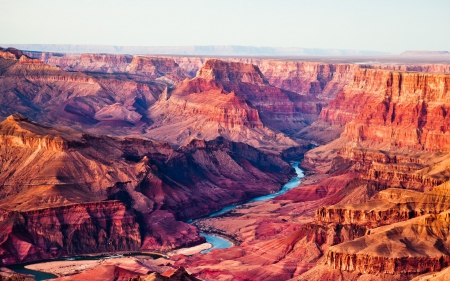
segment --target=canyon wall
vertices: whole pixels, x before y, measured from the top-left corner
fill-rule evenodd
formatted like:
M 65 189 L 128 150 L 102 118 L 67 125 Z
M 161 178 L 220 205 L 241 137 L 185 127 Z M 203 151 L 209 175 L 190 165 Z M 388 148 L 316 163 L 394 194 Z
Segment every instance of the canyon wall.
M 326 272 L 354 272 L 359 275 L 377 275 L 386 274 L 395 280 L 410 278 L 422 273 L 441 270 L 449 265 L 444 236 L 447 229 L 448 193 L 448 151 L 447 108 L 449 93 L 449 75 L 417 72 L 404 72 L 376 69 L 359 69 L 353 79 L 321 113 L 318 122 L 342 128 L 342 133 L 339 138 L 322 147 L 311 150 L 305 155 L 305 165 L 310 168 L 317 164 L 332 176 L 350 171 L 356 173 L 355 182 L 360 182 L 337 204 L 317 208 L 314 221 L 324 224 L 355 225 L 366 228 L 366 233 L 359 238 L 329 247 L 325 254 Z M 371 195 L 365 200 L 359 201 L 351 194 L 365 194 L 371 189 Z M 310 276 L 305 273 L 298 278 Z
M 171 262 L 191 268 L 196 276 L 217 279 L 231 274 L 237 280 L 284 280 L 296 277 L 314 281 L 327 272 L 344 276 L 385 276 L 387 280 L 404 280 L 425 272 L 442 270 L 449 265 L 447 246 L 449 160 L 448 120 L 449 70 L 446 64 L 366 65 L 237 58 L 215 59 L 188 57 L 164 57 L 86 54 L 78 55 L 25 53 L 3 50 L 0 66 L 5 104 L 19 104 L 13 108 L 3 107 L 0 113 L 5 117 L 15 110 L 50 123 L 56 120 L 77 118 L 78 132 L 36 125 L 21 116 L 11 116 L 2 124 L 1 175 L 2 192 L 0 196 L 2 227 L 5 231 L 1 245 L 4 257 L 13 262 L 35 259 L 68 253 L 81 253 L 107 250 L 101 242 L 111 239 L 113 251 L 121 240 L 127 249 L 150 249 L 163 251 L 203 241 L 195 228 L 178 221 L 198 217 L 227 205 L 275 191 L 292 175 L 292 170 L 279 158 L 283 151 L 307 148 L 310 142 L 315 144 L 328 143 L 307 152 L 302 166 L 315 173 L 302 188 L 295 189 L 269 202 L 257 203 L 215 219 L 204 220 L 195 224 L 205 230 L 232 236 L 241 246 L 192 257 L 176 256 Z M 69 249 L 63 245 L 72 238 L 63 231 L 64 227 L 82 230 L 86 248 Z M 65 208 L 74 208 L 85 220 L 81 226 L 65 216 Z M 32 229 L 45 232 L 39 225 L 50 225 L 52 239 L 44 241 Z M 118 138 L 95 135 L 118 131 L 135 137 Z M 121 239 L 110 223 L 124 224 Z M 100 204 L 106 213 L 96 212 L 88 204 Z M 26 238 L 16 235 L 19 230 L 29 234 Z M 101 220 L 97 229 L 88 223 Z
M 197 217 L 229 205 L 277 190 L 293 173 L 289 165 L 276 155 L 264 153 L 243 143 L 234 143 L 222 138 L 209 141 L 197 140 L 175 150 L 167 144 L 136 138 L 116 138 L 87 134 L 68 129 L 60 129 L 39 125 L 20 115 L 12 115 L 0 124 L 0 143 L 5 144 L 0 147 L 0 186 L 1 225 L 0 260 L 5 264 L 65 256 L 110 251 L 126 251 L 139 250 L 168 251 L 175 248 L 204 242 L 196 228 L 181 221 Z
M 231 58 L 221 58 L 219 60 L 245 63 L 257 66 L 270 84 L 276 87 L 300 94 L 313 94 L 323 99 L 333 99 L 352 78 L 359 66 L 351 64 L 336 64 L 330 63 L 286 61 L 273 59 Z M 68 54 L 36 52 L 23 52 L 28 56 L 40 59 L 49 65 L 58 66 L 65 70 L 76 71 L 103 72 L 107 73 L 120 72 L 125 72 L 128 66 L 136 56 L 127 55 L 87 54 Z M 167 59 L 175 61 L 190 77 L 194 77 L 198 72 L 210 58 L 202 57 L 192 57 L 172 56 L 174 57 L 158 57 L 161 60 Z M 147 56 L 141 56 L 140 59 L 154 60 L 158 58 Z

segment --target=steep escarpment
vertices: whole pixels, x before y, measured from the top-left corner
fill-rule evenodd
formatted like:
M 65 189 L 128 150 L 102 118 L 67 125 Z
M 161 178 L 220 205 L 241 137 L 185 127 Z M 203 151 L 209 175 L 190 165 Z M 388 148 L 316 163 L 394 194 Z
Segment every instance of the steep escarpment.
M 164 137 L 168 141 L 175 144 L 182 144 L 193 138 L 211 139 L 217 136 L 223 136 L 234 141 L 242 141 L 257 147 L 264 147 L 274 150 L 296 146 L 296 142 L 285 135 L 297 128 L 301 128 L 312 122 L 318 114 L 320 107 L 320 102 L 313 97 L 302 96 L 270 86 L 256 66 L 247 64 L 214 60 L 209 60 L 193 79 L 183 81 L 173 89 L 162 95 L 160 100 L 151 108 L 151 118 L 156 121 L 148 131 L 148 135 L 158 139 Z
M 361 65 L 362 68 L 379 69 L 396 71 L 409 72 L 424 72 L 429 73 L 446 74 L 450 73 L 450 65 L 448 64 L 434 63 L 436 64 L 407 64 L 403 65 L 399 64 L 388 65 L 390 64 L 374 65 Z
M 182 79 L 187 77 L 187 73 L 179 67 L 175 61 L 169 58 L 144 56 L 121 55 L 105 54 L 59 54 L 32 52 L 24 52 L 27 56 L 41 60 L 47 64 L 58 67 L 64 70 L 71 71 L 105 73 L 127 73 L 142 76 L 153 79 L 159 78 L 167 75 L 176 80 Z
M 343 132 L 339 139 L 318 150 L 322 151 L 332 148 L 335 157 L 338 151 L 340 156 L 347 159 L 358 158 L 363 161 L 367 158 L 374 157 L 375 161 L 383 163 L 392 162 L 381 160 L 386 157 L 394 159 L 402 155 L 407 158 L 427 158 L 426 154 L 448 150 L 446 134 L 447 115 L 446 110 L 448 91 L 449 76 L 440 74 L 412 73 L 393 72 L 381 70 L 360 70 L 351 83 L 321 112 L 318 123 L 340 127 Z M 421 170 L 420 163 L 410 160 L 419 166 L 391 165 L 391 171 Z M 373 165 L 374 170 L 389 172 L 388 166 Z M 311 163 L 318 160 L 313 150 L 310 155 Z M 314 124 L 310 129 L 314 131 Z
M 448 203 L 448 141 L 446 126 L 449 122 L 446 117 L 449 75 L 436 74 L 365 69 L 359 70 L 353 81 L 321 112 L 320 121 L 343 128 L 343 132 L 337 140 L 308 152 L 305 158 L 305 166 L 310 167 L 317 165 L 321 171 L 333 175 L 352 171 L 355 176 L 353 189 L 337 204 L 319 208 L 316 212 L 315 222 L 321 223 L 363 227 L 366 234 L 354 240 L 332 246 L 325 252 L 327 269 L 316 267 L 310 271 L 324 270 L 332 274 L 333 270 L 348 272 L 354 272 L 358 275 L 387 274 L 396 280 L 413 277 L 424 272 L 441 270 L 448 266 L 448 254 L 446 248 L 447 212 L 450 207 Z M 357 202 L 360 194 L 369 195 L 367 199 Z M 300 278 L 309 276 L 306 272 Z
M 12 53 L 10 59 L 4 59 L 13 65 L 5 64 L 3 80 L 4 103 L 10 105 L 2 109 L 5 117 L 16 112 L 22 113 L 42 123 L 66 125 L 91 132 L 124 135 L 130 134 L 139 135 L 143 134 L 148 137 L 169 142 L 174 145 L 184 145 L 194 138 L 211 140 L 218 136 L 222 136 L 234 141 L 244 141 L 254 146 L 267 148 L 273 150 L 281 150 L 295 146 L 299 143 L 288 137 L 301 128 L 305 127 L 316 119 L 323 105 L 314 95 L 301 95 L 271 86 L 256 66 L 249 64 L 216 60 L 209 60 L 194 79 L 181 81 L 187 74 L 170 58 L 139 56 L 132 57 L 101 54 L 65 55 L 45 56 L 45 61 L 59 67 L 42 64 L 34 66 L 19 64 Z M 282 145 L 279 149 L 274 147 L 278 144 Z M 41 62 L 35 58 L 30 60 Z
M 450 261 L 446 248 L 448 247 L 446 240 L 449 214 L 446 212 L 436 215 L 429 215 L 371 230 L 371 234 L 342 244 L 330 247 L 327 253 L 326 260 L 326 264 L 334 268 L 345 270 L 354 270 L 366 273 L 376 273 L 383 272 L 392 274 L 397 273 L 410 274 L 412 273 L 417 274 L 432 271 L 439 271 L 448 266 Z
M 239 63 L 244 63 L 256 65 L 269 83 L 274 86 L 285 90 L 301 94 L 305 94 L 309 93 L 317 96 L 322 99 L 333 99 L 352 78 L 359 66 L 351 64 L 343 64 L 281 60 L 269 59 L 233 58 L 221 58 L 221 60 Z M 38 52 L 25 52 L 26 55 L 35 58 L 39 58 L 49 65 L 58 66 L 65 70 L 89 71 L 100 72 L 124 72 L 128 64 L 138 56 L 126 55 L 88 54 L 76 55 L 78 54 L 66 54 Z M 189 76 L 194 77 L 197 73 L 210 58 L 200 57 L 186 57 L 179 56 L 175 57 L 163 57 L 175 61 Z M 147 56 L 141 56 L 142 59 L 155 59 Z
M 407 280 L 425 272 L 441 270 L 448 266 L 447 226 L 449 165 L 447 131 L 448 77 L 445 65 L 360 65 L 255 59 L 156 58 L 147 56 L 83 55 L 41 55 L 40 61 L 16 52 L 4 52 L 0 63 L 1 73 L 5 73 L 5 103 L 35 119 L 61 125 L 72 125 L 80 131 L 40 126 L 18 115 L 7 118 L 1 125 L 0 217 L 3 236 L 0 244 L 4 257 L 14 262 L 99 251 L 144 250 L 162 251 L 202 242 L 197 229 L 180 221 L 205 215 L 224 206 L 276 191 L 292 174 L 291 168 L 276 155 L 306 151 L 309 143 L 329 143 L 308 151 L 302 164 L 307 169 L 308 177 L 303 185 L 267 202 L 253 202 L 219 217 L 203 219 L 194 223 L 200 230 L 230 237 L 237 245 L 225 251 L 215 250 L 208 254 L 189 257 L 177 255 L 164 263 L 188 267 L 189 272 L 203 279 L 266 280 L 286 280 L 293 277 L 302 280 L 362 280 L 366 279 Z M 79 222 L 71 217 L 72 212 L 83 219 Z M 111 133 L 123 138 L 98 135 Z M 5 116 L 13 110 L 4 106 Z M 82 246 L 73 241 L 84 241 Z
M 409 147 L 430 150 L 448 149 L 440 137 L 448 130 L 444 125 L 448 123 L 447 116 L 448 88 L 449 75 L 421 73 L 398 72 L 363 69 L 358 72 L 351 83 L 320 113 L 319 121 L 334 125 L 343 125 L 349 123 L 346 127 L 345 135 L 356 141 L 374 140 L 380 142 L 389 140 L 391 146 Z M 365 127 L 362 123 L 366 123 Z
M 2 264 L 7 264 L 53 257 L 109 251 L 151 250 L 164 251 L 185 245 L 189 245 L 205 241 L 194 227 L 177 220 L 197 217 L 228 205 L 276 190 L 287 180 L 292 172 L 288 164 L 275 155 L 267 155 L 247 145 L 220 139 L 209 141 L 195 141 L 175 151 L 165 143 L 159 143 L 143 139 L 131 138 L 120 139 L 109 137 L 84 134 L 68 129 L 57 129 L 39 125 L 18 114 L 0 123 L 0 136 L 2 145 L 0 149 L 1 188 L 0 197 L 2 239 L 0 244 Z
M 222 60 L 233 62 L 252 64 L 258 67 L 261 72 L 271 85 L 288 91 L 300 94 L 312 94 L 323 100 L 333 99 L 343 88 L 347 84 L 351 81 L 354 75 L 361 66 L 352 64 L 342 64 L 311 62 L 293 61 L 277 59 L 230 58 L 222 58 Z M 206 62 L 208 58 L 182 57 L 171 57 L 184 69 L 193 76 Z
M 447 126 L 448 122 L 447 118 L 450 76 L 446 75 L 437 75 L 418 73 L 407 73 L 366 70 L 355 77 L 354 83 L 345 89 L 350 96 L 356 97 L 352 93 L 356 92 L 352 87 L 364 85 L 365 92 L 372 93 L 371 98 L 366 94 L 357 94 L 358 100 L 366 101 L 354 120 L 346 126 L 344 134 L 354 141 L 373 141 L 379 143 L 389 141 L 390 146 L 407 147 L 431 151 L 448 150 L 449 148 L 445 135 L 448 130 Z
M 30 211 L 11 211 L 1 220 L 0 225 L 2 230 L 0 258 L 3 264 L 12 264 L 20 262 L 45 259 L 64 256 L 93 253 L 138 250 L 141 245 L 141 237 L 136 215 L 119 201 L 105 201 L 100 202 L 70 205 L 52 208 L 41 209 Z
M 0 116 L 4 118 L 9 115 L 18 112 L 43 123 L 74 127 L 99 133 L 112 133 L 118 135 L 136 134 L 141 133 L 142 129 L 153 122 L 149 119 L 147 110 L 157 100 L 164 89 L 183 78 L 183 72 L 172 59 L 133 58 L 125 65 L 121 65 L 121 61 L 128 61 L 120 57 L 104 55 L 92 55 L 81 62 L 74 59 L 69 61 L 76 65 L 72 68 L 65 66 L 71 71 L 65 71 L 58 67 L 48 65 L 37 59 L 31 59 L 20 53 L 15 54 L 4 50 L 4 58 L 0 58 L 1 101 L 4 105 L 0 111 Z M 76 62 L 80 64 L 80 69 L 93 72 L 77 72 Z M 71 59 L 65 56 L 57 56 L 49 58 L 60 59 Z M 121 69 L 104 69 L 104 67 L 113 67 Z M 107 73 L 116 71 L 119 73 Z
M 415 191 L 392 188 L 380 192 L 377 199 L 358 204 L 353 204 L 335 205 L 321 208 L 316 211 L 316 221 L 331 222 L 343 224 L 353 224 L 364 225 L 372 228 L 408 220 L 415 217 L 428 214 L 438 214 L 446 210 L 450 209 L 449 198 L 445 192 L 449 190 L 447 183 L 437 187 L 433 191 L 425 193 Z
M 316 96 L 321 99 L 326 100 L 333 99 L 343 88 L 347 84 L 351 81 L 359 66 L 350 64 L 339 64 L 311 62 L 253 59 L 240 59 L 240 61 L 251 63 L 258 66 L 271 85 L 293 92 L 302 94 L 309 93 Z

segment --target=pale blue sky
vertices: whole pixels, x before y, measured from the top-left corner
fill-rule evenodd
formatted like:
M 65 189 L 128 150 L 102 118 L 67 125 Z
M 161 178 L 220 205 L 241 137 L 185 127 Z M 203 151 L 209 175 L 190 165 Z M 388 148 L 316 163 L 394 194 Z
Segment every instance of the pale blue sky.
M 168 0 L 152 1 L 130 0 L 124 1 L 106 0 L 0 0 L 0 43 L 33 44 L 94 44 L 140 46 L 232 45 L 350 49 L 384 51 L 396 53 L 406 50 L 450 50 L 450 0 L 444 0 L 314 0 L 307 1 L 299 0 Z

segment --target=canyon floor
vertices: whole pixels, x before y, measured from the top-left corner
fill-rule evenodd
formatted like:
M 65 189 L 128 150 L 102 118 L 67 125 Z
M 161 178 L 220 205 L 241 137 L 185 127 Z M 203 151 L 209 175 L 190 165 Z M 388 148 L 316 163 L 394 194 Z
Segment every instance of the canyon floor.
M 298 58 L 229 58 L 102 54 L 73 54 L 27 51 L 0 48 L 0 245 L 0 276 L 10 276 L 15 265 L 32 263 L 27 267 L 56 274 L 58 280 L 425 280 L 444 280 L 450 264 L 450 244 L 448 237 L 450 226 L 450 63 L 447 56 L 316 57 Z M 283 194 L 252 203 L 253 198 L 276 193 L 297 174 L 291 163 L 298 161 L 305 175 L 297 187 L 283 190 Z M 162 257 L 137 256 L 95 260 L 66 260 L 72 256 L 129 253 L 159 253 Z M 232 242 L 232 247 L 199 253 L 210 247 L 202 233 L 222 237 Z M 208 216 L 231 205 L 237 207 L 213 216 Z

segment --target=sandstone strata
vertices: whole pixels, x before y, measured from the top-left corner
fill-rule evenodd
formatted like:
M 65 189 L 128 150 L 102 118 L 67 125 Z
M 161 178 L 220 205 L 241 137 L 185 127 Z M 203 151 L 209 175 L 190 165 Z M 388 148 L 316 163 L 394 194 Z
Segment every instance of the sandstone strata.
M 194 141 L 175 151 L 166 144 L 135 138 L 120 139 L 84 134 L 70 130 L 61 130 L 36 124 L 19 115 L 13 115 L 0 124 L 1 139 L 0 160 L 1 176 L 0 181 L 2 188 L 0 195 L 2 236 L 0 244 L 2 264 L 8 264 L 62 256 L 111 251 L 149 250 L 166 251 L 178 247 L 203 242 L 195 228 L 175 219 L 190 219 L 218 209 L 224 206 L 277 190 L 292 172 L 289 166 L 276 155 L 267 155 L 243 143 L 233 143 L 223 139 L 208 141 Z M 179 167 L 184 167 L 181 173 Z

